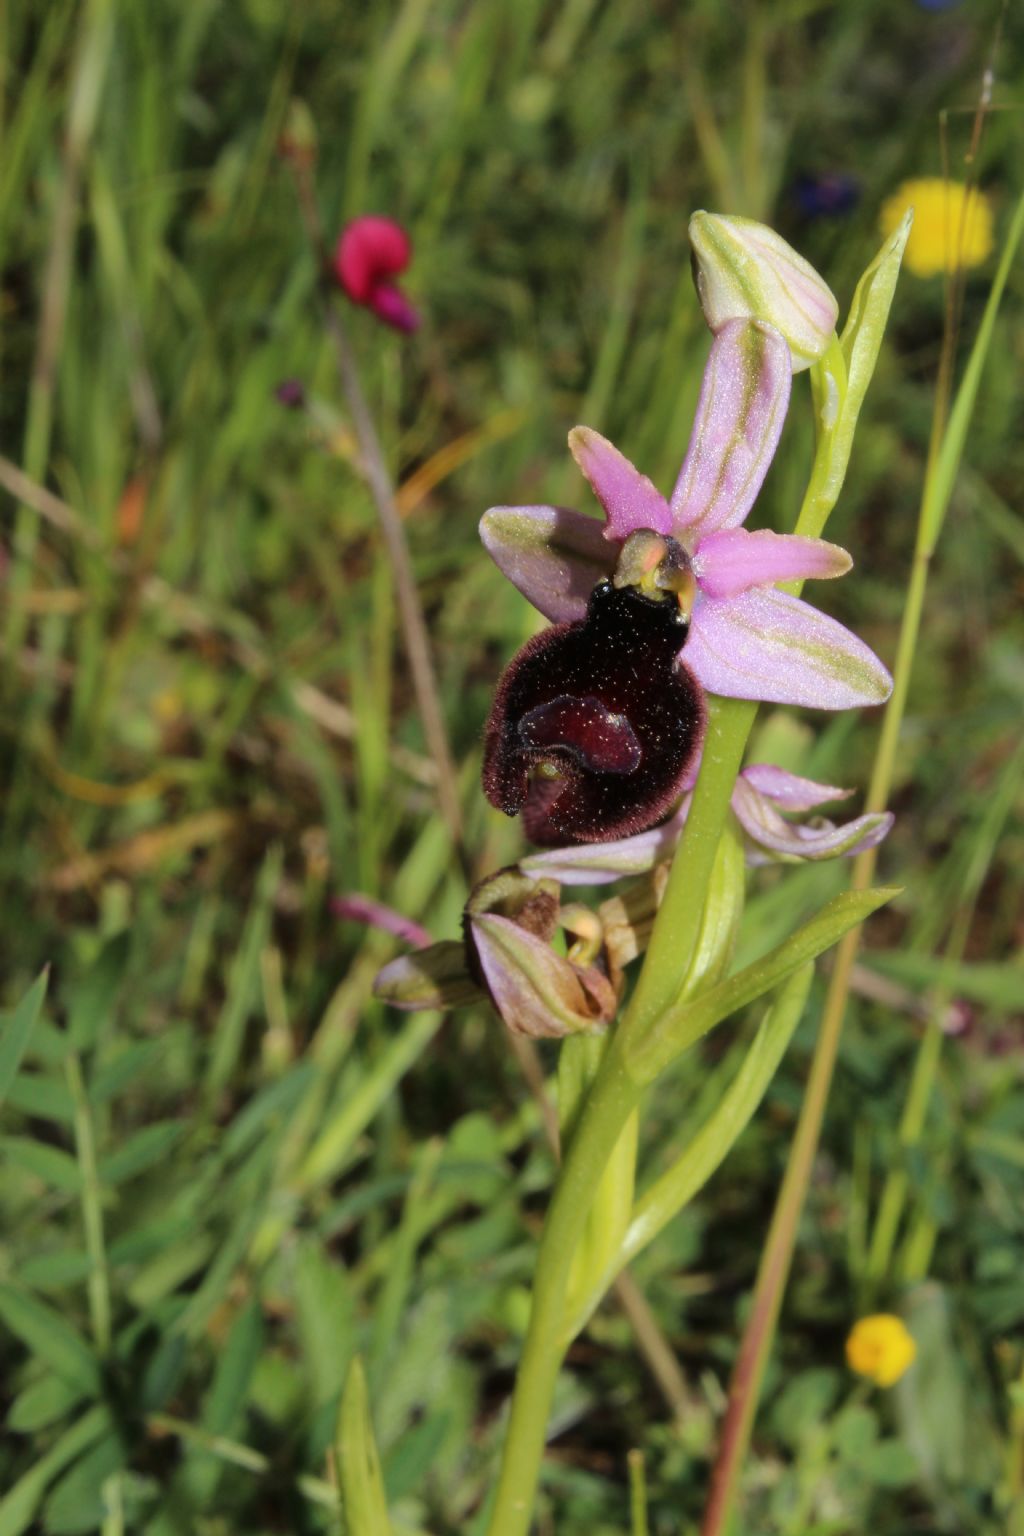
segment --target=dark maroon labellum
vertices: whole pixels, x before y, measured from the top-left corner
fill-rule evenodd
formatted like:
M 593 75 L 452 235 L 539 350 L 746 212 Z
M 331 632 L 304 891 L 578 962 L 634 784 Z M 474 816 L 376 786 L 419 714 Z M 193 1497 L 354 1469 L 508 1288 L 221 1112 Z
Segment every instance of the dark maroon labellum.
M 598 842 L 631 835 L 650 827 L 668 811 L 701 744 L 705 718 L 701 687 L 679 656 L 688 627 L 675 601 L 651 599 L 631 586 L 616 588 L 608 580 L 594 588 L 585 621 L 552 626 L 526 643 L 509 665 L 500 681 L 486 732 L 483 783 L 489 801 L 510 816 L 523 811 L 526 833 L 535 843 Z

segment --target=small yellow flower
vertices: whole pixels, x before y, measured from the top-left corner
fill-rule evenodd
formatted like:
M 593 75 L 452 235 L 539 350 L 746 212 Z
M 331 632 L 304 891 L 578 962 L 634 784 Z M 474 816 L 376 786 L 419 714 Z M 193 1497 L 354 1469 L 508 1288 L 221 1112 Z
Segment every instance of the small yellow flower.
M 877 1386 L 891 1387 L 906 1371 L 914 1361 L 917 1351 L 916 1342 L 899 1316 L 883 1313 L 864 1317 L 855 1324 L 846 1341 L 846 1359 L 851 1370 L 874 1381 Z
M 993 216 L 989 200 L 975 188 L 969 191 L 964 185 L 937 178 L 905 180 L 883 205 L 880 217 L 881 231 L 887 236 L 895 231 L 908 208 L 914 208 L 914 220 L 904 256 L 905 265 L 915 275 L 929 277 L 951 269 L 975 267 L 986 260 L 993 248 Z

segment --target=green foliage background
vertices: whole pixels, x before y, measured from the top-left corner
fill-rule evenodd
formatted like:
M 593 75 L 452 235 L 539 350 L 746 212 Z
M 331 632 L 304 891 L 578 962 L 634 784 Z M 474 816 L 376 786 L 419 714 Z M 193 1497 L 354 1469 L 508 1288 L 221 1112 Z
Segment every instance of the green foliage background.
M 362 1352 L 397 1532 L 478 1530 L 522 1327 L 550 1160 L 502 1030 L 488 1015 L 398 1017 L 370 1000 L 371 977 L 395 946 L 331 915 L 330 895 L 358 889 L 451 937 L 466 893 L 438 816 L 397 630 L 392 584 L 315 303 L 315 274 L 278 144 L 292 97 L 306 101 L 318 129 L 317 194 L 329 229 L 361 210 L 400 217 L 416 243 L 408 284 L 427 320 L 411 341 L 347 317 L 407 519 L 480 872 L 516 858 L 520 832 L 485 806 L 477 788 L 480 736 L 496 676 L 535 619 L 479 550 L 476 519 L 493 502 L 588 502 L 564 443 L 577 420 L 605 431 L 661 485 L 671 484 L 687 439 L 707 343 L 689 272 L 685 220 L 700 205 L 769 219 L 827 275 L 844 309 L 875 244 L 878 205 L 904 176 L 940 173 L 939 108 L 949 108 L 950 163 L 961 166 L 983 67 L 995 57 L 995 101 L 976 167 L 1000 217 L 1020 189 L 1022 36 L 1018 19 L 978 0 L 933 13 L 907 0 L 841 5 L 413 0 L 378 5 L 264 0 L 9 0 L 0 6 L 0 452 L 60 500 L 27 509 L 19 481 L 3 479 L 2 735 L 5 1059 L 0 1192 L 0 1532 L 311 1532 L 338 1528 L 325 1460 L 348 1362 Z M 1024 1530 L 1024 927 L 1024 828 L 1018 746 L 1024 700 L 1021 380 L 1024 321 L 1020 269 L 1012 276 L 932 585 L 882 869 L 906 894 L 873 924 L 819 1163 L 747 1480 L 741 1533 L 992 1533 Z M 639 1261 L 636 1277 L 686 1376 L 683 1396 L 667 1407 L 614 1306 L 597 1316 L 563 1372 L 540 1529 L 565 1533 L 627 1529 L 626 1449 L 645 1451 L 653 1533 L 696 1530 L 716 1420 L 813 1042 L 815 1002 L 764 1108 L 701 1200 Z M 831 537 L 853 551 L 858 571 L 819 599 L 891 661 L 912 547 L 943 319 L 942 285 L 904 276 Z M 969 1033 L 946 1044 L 927 1130 L 909 1165 L 912 1204 L 884 1286 L 867 1285 L 865 1246 L 920 1037 L 919 1002 L 943 976 L 972 1014 Z M 814 777 L 863 787 L 878 727 L 868 716 L 763 721 L 762 750 Z M 750 1032 L 743 1020 L 662 1085 L 647 1117 L 649 1172 L 720 1093 Z M 844 1372 L 843 1339 L 856 1315 L 879 1306 L 903 1310 L 919 1341 L 920 1363 L 893 1393 L 871 1393 Z M 759 873 L 741 941 L 753 956 L 844 883 L 841 867 Z M 810 413 L 803 382 L 757 514 L 766 526 L 790 527 L 810 459 Z M 852 172 L 861 202 L 847 218 L 809 220 L 792 193 L 799 174 Z M 17 1072 L 18 1005 L 45 964 L 50 990 Z M 942 970 L 972 869 L 981 886 L 962 961 Z M 970 338 L 986 294 L 985 270 L 969 281 L 961 329 Z M 287 377 L 305 382 L 309 411 L 285 411 L 273 391 Z

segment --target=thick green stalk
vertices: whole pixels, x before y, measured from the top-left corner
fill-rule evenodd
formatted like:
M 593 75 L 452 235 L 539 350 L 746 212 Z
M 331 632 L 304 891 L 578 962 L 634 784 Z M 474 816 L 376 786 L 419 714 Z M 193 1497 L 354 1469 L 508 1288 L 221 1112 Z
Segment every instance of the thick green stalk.
M 729 802 L 757 708 L 756 702 L 712 696 L 708 702 L 708 722 L 701 767 L 691 807 L 652 933 L 647 955 L 630 1005 L 620 1027 L 630 1039 L 642 1035 L 677 1000 L 692 959 L 703 916 L 704 901 L 729 808 Z
M 554 1386 L 565 1345 L 566 1292 L 571 1266 L 600 1177 L 641 1090 L 623 1067 L 625 1040 L 638 1038 L 677 1000 L 697 943 L 708 888 L 728 810 L 730 797 L 757 704 L 715 697 L 709 701 L 708 728 L 697 787 L 634 997 L 594 1082 L 555 1187 L 538 1254 L 530 1322 L 519 1369 L 488 1536 L 518 1536 L 528 1530 Z
M 594 1187 L 628 1117 L 639 1101 L 641 1090 L 624 1069 L 617 1039 L 606 1055 L 575 1130 L 553 1194 L 538 1253 L 530 1321 L 519 1367 L 488 1536 L 528 1536 L 553 1391 L 564 1350 L 564 1321 L 566 1288 L 573 1258 L 585 1224 Z

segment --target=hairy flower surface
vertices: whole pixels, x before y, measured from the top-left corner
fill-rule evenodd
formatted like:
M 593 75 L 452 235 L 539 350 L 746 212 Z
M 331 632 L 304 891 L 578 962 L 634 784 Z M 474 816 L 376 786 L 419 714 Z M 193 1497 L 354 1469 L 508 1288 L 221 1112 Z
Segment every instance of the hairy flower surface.
M 921 178 L 904 181 L 882 207 L 879 224 L 884 235 L 891 235 L 900 224 L 908 209 L 913 209 L 914 219 L 905 251 L 904 263 L 911 272 L 920 277 L 930 277 L 948 271 L 979 266 L 991 253 L 994 242 L 992 213 L 989 201 L 978 189 L 937 178 Z
M 685 664 L 706 690 L 723 695 L 835 710 L 883 702 L 891 690 L 891 677 L 873 652 L 840 624 L 774 585 L 778 581 L 843 575 L 852 563 L 846 551 L 822 540 L 742 528 L 775 452 L 789 399 L 791 369 L 789 344 L 773 328 L 738 319 L 725 324 L 712 343 L 692 438 L 671 498 L 667 500 L 614 446 L 588 427 L 577 427 L 569 434 L 570 449 L 605 511 L 604 528 L 582 513 L 555 506 L 497 507 L 484 514 L 480 532 L 485 546 L 502 571 L 546 617 L 558 624 L 584 621 L 594 583 L 614 575 L 627 540 L 640 530 L 671 538 L 693 578 L 689 592 L 680 591 L 690 620 L 685 649 Z
M 750 866 L 778 862 L 818 861 L 834 857 L 855 855 L 882 842 L 895 820 L 891 813 L 867 813 L 841 825 L 816 815 L 809 822 L 788 820 L 786 816 L 814 811 L 829 802 L 847 798 L 853 791 L 820 783 L 767 764 L 751 764 L 740 773 L 732 793 L 731 808 L 743 831 L 746 861 Z M 692 766 L 686 777 L 686 793 L 678 811 L 667 823 L 632 837 L 606 842 L 591 848 L 567 848 L 530 855 L 521 861 L 521 868 L 534 877 L 548 876 L 564 884 L 604 884 L 627 876 L 642 875 L 672 856 L 688 814 L 696 769 Z
M 902 1319 L 895 1315 L 882 1313 L 863 1317 L 855 1324 L 846 1341 L 846 1358 L 850 1369 L 882 1387 L 891 1387 L 903 1376 L 916 1358 L 917 1345 Z
M 421 317 L 393 280 L 408 267 L 412 252 L 409 236 L 401 226 L 391 219 L 365 214 L 349 223 L 342 232 L 336 247 L 333 264 L 335 277 L 347 296 L 356 304 L 368 308 L 385 323 L 398 330 L 410 333 L 419 327 Z
M 631 584 L 617 587 L 607 579 L 594 587 L 583 622 L 553 626 L 528 642 L 505 672 L 498 689 L 485 737 L 483 784 L 490 801 L 511 816 L 523 810 L 526 834 L 536 843 L 586 842 L 631 834 L 665 814 L 680 793 L 686 772 L 700 745 L 705 720 L 701 692 L 688 668 L 676 661 L 687 625 L 677 603 L 648 596 Z

